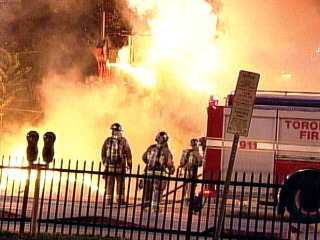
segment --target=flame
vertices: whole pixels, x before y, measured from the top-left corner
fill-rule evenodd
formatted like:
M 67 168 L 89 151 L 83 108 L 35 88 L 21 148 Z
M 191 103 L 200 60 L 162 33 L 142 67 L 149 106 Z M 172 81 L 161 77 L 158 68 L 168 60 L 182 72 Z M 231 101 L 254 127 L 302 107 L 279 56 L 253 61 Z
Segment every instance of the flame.
M 194 90 L 207 92 L 213 90 L 212 80 L 212 76 L 220 66 L 220 60 L 219 62 L 220 53 L 219 49 L 213 44 L 216 33 L 216 27 L 217 19 L 216 15 L 212 13 L 212 7 L 206 1 L 188 1 L 184 0 L 172 1 L 168 0 L 158 1 L 139 1 L 135 0 L 130 2 L 130 6 L 143 16 L 149 13 L 148 18 L 151 30 L 151 35 L 145 38 L 151 38 L 151 45 L 147 40 L 147 45 L 143 52 L 148 53 L 142 64 L 152 66 L 159 74 L 163 70 L 172 72 L 173 80 L 166 79 L 166 81 L 174 81 L 189 86 Z
M 129 64 L 121 63 L 107 63 L 106 65 L 109 67 L 115 67 L 127 72 L 131 73 L 137 81 L 141 83 L 143 87 L 150 88 L 154 86 L 156 82 L 156 74 L 155 72 L 151 70 L 145 69 L 138 67 L 134 67 Z
M 211 81 L 220 67 L 221 50 L 215 43 L 217 17 L 212 11 L 212 6 L 203 0 L 176 0 L 164 0 L 162 1 L 130 1 L 130 6 L 136 10 L 142 18 L 147 18 L 148 27 L 142 27 L 148 31 L 138 32 L 133 38 L 133 50 L 128 46 L 119 51 L 119 61 L 115 63 L 107 63 L 107 67 L 119 69 L 116 84 L 107 85 L 96 78 L 82 79 L 76 68 L 65 74 L 59 75 L 54 72 L 48 73 L 39 89 L 44 117 L 43 121 L 36 126 L 26 125 L 14 131 L 15 135 L 5 139 L 7 146 L 22 146 L 19 151 L 12 148 L 10 154 L 17 154 L 21 156 L 26 147 L 25 134 L 31 130 L 37 130 L 42 137 L 47 130 L 56 133 L 55 154 L 55 159 L 78 159 L 99 162 L 101 147 L 104 140 L 110 133 L 110 125 L 114 122 L 120 122 L 124 128 L 124 136 L 128 139 L 133 151 L 134 161 L 134 167 L 142 163 L 141 157 L 143 153 L 153 141 L 156 134 L 160 131 L 167 131 L 170 137 L 170 144 L 177 165 L 182 149 L 188 147 L 189 138 L 204 136 L 205 130 L 207 100 L 213 91 L 218 94 L 216 90 L 217 81 Z M 135 85 L 127 87 L 128 75 Z M 41 145 L 41 137 L 39 143 Z
M 148 146 L 152 143 L 157 131 L 167 131 L 170 137 L 169 143 L 177 165 L 183 149 L 187 147 L 190 138 L 204 136 L 206 129 L 206 113 L 207 101 L 212 94 L 222 97 L 234 89 L 239 70 L 243 69 L 261 73 L 264 80 L 260 86 L 265 89 L 286 90 L 297 87 L 296 80 L 300 75 L 300 88 L 318 89 L 318 72 L 313 70 L 318 68 L 319 51 L 318 34 L 318 14 L 308 1 L 293 1 L 288 12 L 288 5 L 285 1 L 278 4 L 275 9 L 271 9 L 267 1 L 251 1 L 249 5 L 239 1 L 224 1 L 223 10 L 219 15 L 214 14 L 214 5 L 202 0 L 128 0 L 129 5 L 139 16 L 139 24 L 132 24 L 136 34 L 132 37 L 132 45 L 124 47 L 119 53 L 119 61 L 115 63 L 108 63 L 107 66 L 119 70 L 115 84 L 108 85 L 94 77 L 83 80 L 76 67 L 65 74 L 48 73 L 35 93 L 41 98 L 44 119 L 36 125 L 26 124 L 21 127 L 10 126 L 12 134 L 2 139 L 1 153 L 17 157 L 16 166 L 22 166 L 26 147 L 25 134 L 31 130 L 37 130 L 41 135 L 48 131 L 56 132 L 57 140 L 55 145 L 56 159 L 89 160 L 99 164 L 101 146 L 104 140 L 110 133 L 110 125 L 114 122 L 120 122 L 124 128 L 124 135 L 129 141 L 133 151 L 134 167 L 142 163 L 141 156 Z M 2 179 L 17 179 L 24 185 L 27 178 L 25 171 L 6 169 L 2 172 Z M 301 34 L 293 35 L 288 33 L 300 33 L 306 22 L 310 23 L 308 28 L 312 34 Z M 217 30 L 218 23 L 227 20 L 224 35 Z M 47 170 L 47 179 L 56 181 L 59 175 Z M 97 188 L 95 182 L 87 179 L 76 181 Z M 303 56 L 306 51 L 314 57 L 311 65 Z M 9 186 L 5 180 L 0 185 L 2 190 Z M 264 9 L 264 18 L 257 9 Z M 286 69 L 279 78 L 280 69 Z M 30 179 L 35 180 L 35 170 Z M 39 140 L 39 152 L 43 149 Z M 303 36 L 307 37 L 308 41 L 303 41 Z M 136 85 L 128 83 L 132 80 Z M 76 180 L 71 176 L 70 181 Z M 75 168 L 74 162 L 71 168 Z M 291 27 L 296 25 L 297 29 Z
M 25 186 L 26 181 L 28 177 L 28 172 L 23 170 L 15 169 L 4 169 L 1 171 L 1 175 L 2 181 L 1 179 L 0 189 L 2 190 L 6 190 L 11 188 L 12 186 L 12 180 L 16 180 L 20 183 L 22 187 Z M 2 163 L 4 166 L 15 167 L 26 166 L 24 163 L 23 158 L 18 158 L 18 157 L 13 160 L 10 158 L 3 157 L 2 159 Z M 34 175 L 31 176 L 35 179 Z
M 28 179 L 30 179 L 30 183 L 34 184 L 37 178 L 37 170 L 32 170 L 29 178 L 27 170 L 11 169 L 3 169 L 1 172 L 1 178 L 2 180 L 0 186 L 0 191 L 4 191 L 11 192 L 11 196 L 16 196 L 24 190 Z M 77 183 L 77 185 L 82 185 L 86 187 L 90 187 L 92 191 L 97 192 L 100 194 L 104 194 L 105 188 L 97 186 L 97 182 L 92 180 L 90 176 L 87 175 L 81 178 L 81 177 L 77 179 L 73 176 L 65 177 L 67 176 L 61 176 L 59 172 L 50 171 L 50 168 L 44 172 L 42 172 L 42 176 L 40 176 L 40 189 L 43 189 L 45 183 L 46 185 L 46 194 L 48 194 L 50 189 L 50 184 L 53 183 L 53 186 L 58 186 L 59 182 L 63 184 L 67 182 L 72 183 Z M 9 167 L 20 167 L 26 164 L 17 161 L 10 161 Z M 32 195 L 34 191 L 34 187 L 31 187 L 29 191 Z

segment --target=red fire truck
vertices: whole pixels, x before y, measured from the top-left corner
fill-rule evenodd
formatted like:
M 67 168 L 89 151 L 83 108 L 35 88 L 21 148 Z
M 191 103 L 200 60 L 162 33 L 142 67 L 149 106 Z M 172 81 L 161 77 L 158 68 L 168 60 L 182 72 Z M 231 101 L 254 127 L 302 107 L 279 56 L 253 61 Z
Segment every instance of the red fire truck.
M 298 170 L 307 168 L 320 169 L 320 93 L 301 92 L 263 91 L 258 91 L 256 96 L 249 133 L 248 137 L 240 137 L 234 168 L 234 172 L 243 173 L 270 173 L 274 180 L 280 183 L 284 180 L 285 176 Z M 217 172 L 221 172 L 224 177 L 227 170 L 231 148 L 232 147 L 233 135 L 226 132 L 231 111 L 234 94 L 227 95 L 226 105 L 218 105 L 216 100 L 212 98 L 207 109 L 208 117 L 206 143 L 206 157 L 205 166 L 207 179 L 210 171 Z

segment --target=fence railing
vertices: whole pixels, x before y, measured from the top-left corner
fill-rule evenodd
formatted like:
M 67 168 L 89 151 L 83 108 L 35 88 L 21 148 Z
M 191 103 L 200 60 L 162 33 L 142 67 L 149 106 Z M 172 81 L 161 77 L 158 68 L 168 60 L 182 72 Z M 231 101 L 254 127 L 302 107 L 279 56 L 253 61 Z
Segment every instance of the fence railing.
M 148 175 L 139 165 L 135 172 L 127 172 L 123 174 L 112 172 L 105 173 L 104 168 L 101 164 L 75 161 L 55 161 L 49 165 L 33 164 L 29 166 L 28 162 L 2 158 L 0 165 L 0 231 L 41 233 L 46 232 L 67 234 L 113 236 L 133 239 L 213 239 L 218 219 L 218 213 L 224 182 L 220 177 L 220 173 L 210 173 L 205 176 L 219 174 L 212 178 L 217 180 L 203 179 L 200 175 L 189 178 L 184 174 L 177 172 L 173 175 Z M 239 174 L 235 173 L 231 181 L 221 235 L 221 239 L 291 239 L 299 239 L 302 235 L 304 239 L 318 239 L 317 224 L 310 224 L 294 223 L 288 213 L 281 215 L 277 214 L 276 194 L 282 186 L 276 183 L 275 176 L 258 174 Z M 107 200 L 107 187 L 106 179 L 113 176 L 124 178 L 119 184 L 124 184 L 125 192 L 125 201 L 121 204 L 117 202 L 116 190 L 112 191 L 111 202 Z M 151 193 L 146 190 L 147 182 L 154 188 L 165 186 L 164 192 L 161 201 L 159 197 L 155 207 L 149 207 L 143 195 Z M 191 188 L 189 201 L 184 198 L 187 184 Z

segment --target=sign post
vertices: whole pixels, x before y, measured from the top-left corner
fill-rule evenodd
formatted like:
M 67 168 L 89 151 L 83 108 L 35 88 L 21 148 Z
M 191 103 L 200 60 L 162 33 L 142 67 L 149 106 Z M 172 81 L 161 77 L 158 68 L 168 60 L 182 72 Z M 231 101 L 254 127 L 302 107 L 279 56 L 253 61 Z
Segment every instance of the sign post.
M 256 93 L 260 76 L 259 74 L 251 72 L 240 70 L 235 93 L 232 105 L 231 113 L 228 124 L 227 132 L 234 134 L 234 137 L 231 151 L 229 161 L 223 194 L 219 212 L 218 223 L 215 232 L 214 240 L 218 240 L 221 233 L 223 220 L 225 215 L 226 202 L 232 175 L 235 159 L 238 144 L 239 140 L 239 136 L 248 136 L 249 130 L 253 109 Z

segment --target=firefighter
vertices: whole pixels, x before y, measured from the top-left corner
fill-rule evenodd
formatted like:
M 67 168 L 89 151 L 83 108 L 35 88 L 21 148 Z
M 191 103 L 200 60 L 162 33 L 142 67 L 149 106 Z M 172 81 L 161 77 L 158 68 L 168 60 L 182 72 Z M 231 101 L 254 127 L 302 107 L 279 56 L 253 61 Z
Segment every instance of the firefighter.
M 183 169 L 185 171 L 184 175 L 187 179 L 191 179 L 193 176 L 194 170 L 196 175 L 197 175 L 198 168 L 202 166 L 203 164 L 203 156 L 200 154 L 198 145 L 199 143 L 198 139 L 192 139 L 191 138 L 190 143 L 191 148 L 189 149 L 183 150 L 182 156 L 181 156 L 179 168 Z M 184 188 L 183 192 L 184 194 L 183 198 L 186 205 L 189 203 L 191 191 L 191 182 L 185 182 L 184 184 Z
M 198 142 L 199 147 L 201 147 L 203 157 L 205 160 L 206 148 L 206 138 L 205 137 L 201 137 L 199 140 L 199 144 Z
M 155 211 L 159 209 L 161 210 L 159 207 L 162 199 L 163 193 L 166 188 L 167 184 L 167 180 L 160 179 L 159 176 L 165 176 L 167 170 L 170 175 L 174 173 L 175 169 L 173 158 L 173 156 L 168 146 L 168 141 L 169 137 L 167 133 L 162 131 L 157 134 L 155 140 L 157 144 L 150 145 L 144 154 L 143 153 L 142 159 L 146 165 L 147 176 L 156 176 L 152 178 L 146 180 L 144 199 L 144 203 L 149 203 L 151 200 L 151 206 Z
M 104 164 L 105 168 L 105 172 L 108 173 L 104 177 L 106 180 L 106 196 L 107 204 L 111 204 L 111 198 L 114 191 L 115 182 L 116 180 L 117 188 L 116 187 L 117 202 L 120 204 L 126 204 L 125 199 L 125 178 L 122 176 L 114 176 L 113 173 L 120 174 L 118 173 L 124 174 L 127 167 L 131 170 L 132 168 L 132 155 L 130 146 L 126 138 L 122 136 L 122 126 L 118 123 L 111 124 L 112 136 L 107 138 L 103 144 L 101 152 L 102 163 Z

